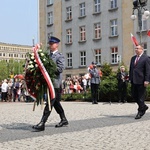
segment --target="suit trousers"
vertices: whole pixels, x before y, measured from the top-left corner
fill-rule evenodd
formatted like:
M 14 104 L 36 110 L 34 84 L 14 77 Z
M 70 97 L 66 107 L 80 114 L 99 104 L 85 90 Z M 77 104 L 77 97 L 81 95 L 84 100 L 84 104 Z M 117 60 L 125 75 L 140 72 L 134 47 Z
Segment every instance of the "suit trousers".
M 61 89 L 59 88 L 56 89 L 55 87 L 55 92 L 56 98 L 51 100 L 50 103 L 51 101 L 51 111 L 53 108 L 54 107 L 56 111 L 60 116 L 64 116 L 64 110 L 60 102 L 61 98 Z M 49 109 L 48 102 L 46 102 L 46 105 L 44 109 L 43 114 L 41 121 L 43 121 L 45 123 L 47 120 L 51 112 Z
M 135 100 L 138 105 L 138 110 L 141 111 L 143 110 L 145 106 L 145 102 L 143 101 L 145 101 L 146 91 L 146 86 L 145 88 L 143 84 L 133 84 L 132 82 L 131 86 L 131 90 L 133 99 Z

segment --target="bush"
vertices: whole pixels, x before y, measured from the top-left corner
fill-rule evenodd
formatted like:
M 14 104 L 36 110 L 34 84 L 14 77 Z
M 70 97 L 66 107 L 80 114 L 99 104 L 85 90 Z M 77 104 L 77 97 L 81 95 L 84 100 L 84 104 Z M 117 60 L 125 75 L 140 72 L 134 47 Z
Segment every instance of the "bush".
M 110 65 L 106 63 L 105 63 L 101 69 L 102 73 L 103 73 L 103 77 L 101 78 L 101 82 L 99 88 L 99 95 L 98 101 L 105 102 L 118 102 L 118 97 L 117 76 L 116 78 L 117 73 L 116 72 L 112 72 L 112 69 Z M 62 95 L 62 100 L 69 101 L 73 101 L 77 100 L 84 101 L 91 101 L 91 92 L 89 91 L 86 93 L 78 93 L 66 94 Z M 134 101 L 131 95 L 131 85 L 132 84 L 128 83 L 127 88 L 127 100 L 128 102 L 132 102 Z M 150 101 L 150 86 L 148 86 L 146 92 L 146 100 Z
M 91 101 L 91 93 L 89 92 L 85 92 L 87 93 L 76 93 L 66 94 L 62 94 L 62 98 L 61 99 L 65 101 L 77 101 L 75 100 L 84 101 Z

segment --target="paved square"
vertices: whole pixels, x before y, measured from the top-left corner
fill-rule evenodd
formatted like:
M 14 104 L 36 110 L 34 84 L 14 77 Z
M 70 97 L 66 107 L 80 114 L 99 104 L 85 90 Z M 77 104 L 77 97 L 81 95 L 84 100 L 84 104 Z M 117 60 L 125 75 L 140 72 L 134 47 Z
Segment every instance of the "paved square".
M 134 103 L 127 103 L 123 104 L 117 103 L 112 103 L 111 105 L 108 103 L 100 103 L 97 105 L 93 105 L 88 102 L 62 102 L 69 124 L 67 127 L 55 128 L 55 124 L 60 121 L 58 114 L 53 110 L 51 115 L 48 120 L 45 131 L 35 133 L 31 126 L 36 124 L 40 121 L 42 114 L 41 106 L 36 107 L 34 112 L 32 111 L 33 107 L 33 103 L 28 103 L 18 102 L 14 103 L 4 102 L 0 102 L 0 150 L 53 150 L 150 150 L 150 109 L 146 113 L 140 120 L 135 120 L 134 118 L 137 112 L 137 105 Z M 149 107 L 150 108 L 150 104 L 147 104 Z

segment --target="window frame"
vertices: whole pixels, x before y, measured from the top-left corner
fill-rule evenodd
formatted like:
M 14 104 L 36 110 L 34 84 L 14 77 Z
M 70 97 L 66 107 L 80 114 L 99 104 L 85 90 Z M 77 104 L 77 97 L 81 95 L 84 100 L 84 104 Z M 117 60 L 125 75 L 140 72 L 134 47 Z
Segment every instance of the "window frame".
M 116 46 L 112 47 L 111 48 L 111 64 L 118 64 L 118 60 L 117 62 L 118 58 L 118 47 Z
M 86 29 L 85 24 L 84 26 L 80 26 L 79 29 L 80 41 L 86 41 Z
M 94 48 L 95 56 L 95 61 L 97 64 L 101 64 L 101 57 L 102 57 L 101 53 L 101 49 L 99 48 L 95 49 Z
M 70 28 L 68 29 L 66 29 L 66 43 L 68 44 L 72 43 L 72 29 Z
M 117 36 L 118 34 L 118 30 L 117 19 L 112 19 L 114 20 L 110 20 L 110 35 L 113 36 Z
M 85 2 L 84 2 L 80 4 L 79 5 L 79 15 L 80 17 L 84 17 L 86 14 L 86 13 L 85 10 L 86 12 L 85 8 L 86 10 L 85 6 Z
M 94 13 L 97 13 L 101 12 L 101 0 L 94 0 Z M 99 3 L 99 1 L 100 1 L 100 2 Z
M 68 68 L 73 66 L 72 59 L 72 53 L 68 53 L 66 54 L 67 56 L 67 66 Z
M 82 67 L 86 66 L 86 51 L 81 51 L 80 54 L 80 66 Z
M 117 8 L 117 0 L 110 0 L 110 8 L 112 9 Z
M 98 23 L 94 23 L 94 38 L 96 39 L 100 39 L 101 37 L 101 23 L 99 21 Z
M 48 16 L 47 19 L 48 19 L 47 22 L 48 26 L 49 25 L 53 24 L 53 12 L 51 11 L 52 12 L 48 12 Z
M 66 20 L 71 20 L 72 18 L 72 7 L 70 6 L 66 8 Z

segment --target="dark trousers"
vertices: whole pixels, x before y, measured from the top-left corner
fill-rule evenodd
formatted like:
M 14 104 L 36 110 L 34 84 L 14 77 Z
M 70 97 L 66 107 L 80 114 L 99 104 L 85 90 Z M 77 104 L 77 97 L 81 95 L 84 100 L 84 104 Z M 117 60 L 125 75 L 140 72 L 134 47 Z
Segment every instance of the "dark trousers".
M 2 102 L 3 100 L 7 101 L 7 92 L 2 92 L 1 96 Z
M 95 84 L 91 83 L 91 90 L 92 102 L 97 102 L 98 100 L 98 94 L 99 84 Z
M 58 114 L 59 114 L 61 119 L 63 119 L 61 117 L 64 117 L 65 116 L 64 111 L 60 102 L 61 98 L 61 89 L 55 89 L 55 92 L 56 98 L 52 100 L 50 100 L 51 104 L 51 111 L 53 108 L 53 106 Z M 45 123 L 47 120 L 51 112 L 49 109 L 48 102 L 46 102 L 46 105 L 44 109 L 43 114 L 41 121 Z
M 126 101 L 127 89 L 127 83 L 126 82 L 122 82 L 118 84 L 118 91 L 119 101 Z
M 146 86 L 145 88 L 143 84 L 132 84 L 131 87 L 132 96 L 134 100 L 135 100 L 138 105 L 138 110 L 141 111 L 143 110 L 145 106 L 145 101 L 144 103 L 145 99 L 146 91 Z

